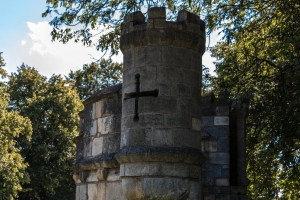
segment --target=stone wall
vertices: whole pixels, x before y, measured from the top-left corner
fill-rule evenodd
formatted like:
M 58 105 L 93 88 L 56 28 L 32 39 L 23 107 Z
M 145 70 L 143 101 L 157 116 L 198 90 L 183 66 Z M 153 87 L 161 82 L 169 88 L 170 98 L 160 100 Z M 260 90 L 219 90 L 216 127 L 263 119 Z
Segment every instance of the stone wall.
M 121 89 L 122 85 L 119 84 L 96 93 L 89 98 L 84 103 L 84 109 L 80 114 L 81 120 L 80 135 L 73 140 L 77 145 L 77 153 L 76 162 L 73 168 L 74 173 L 73 177 L 76 184 L 76 200 L 92 200 L 96 199 L 103 200 L 123 200 L 124 198 L 121 191 L 120 168 L 118 163 L 115 158 L 115 153 L 119 151 L 120 147 L 121 115 Z
M 208 160 L 203 164 L 202 169 L 203 196 L 204 200 L 247 200 L 246 192 L 247 182 L 245 170 L 246 170 L 245 139 L 245 120 L 247 107 L 238 106 L 231 108 L 228 96 L 224 93 L 220 93 L 216 99 L 213 93 L 203 96 L 202 101 L 202 126 L 201 130 L 202 138 L 202 150 Z

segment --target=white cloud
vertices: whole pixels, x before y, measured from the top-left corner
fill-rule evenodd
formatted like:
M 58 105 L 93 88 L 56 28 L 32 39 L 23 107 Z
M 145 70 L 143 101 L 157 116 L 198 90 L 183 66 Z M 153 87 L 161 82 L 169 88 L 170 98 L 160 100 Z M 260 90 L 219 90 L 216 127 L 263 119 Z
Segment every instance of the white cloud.
M 76 70 L 82 68 L 82 65 L 88 63 L 92 62 L 92 57 L 99 58 L 102 56 L 102 53 L 98 51 L 93 47 L 84 46 L 80 43 L 75 43 L 74 41 L 70 41 L 66 44 L 63 44 L 57 41 L 52 42 L 50 32 L 52 31 L 52 27 L 48 24 L 46 21 L 42 22 L 34 23 L 30 22 L 26 22 L 29 29 L 29 34 L 30 41 L 27 42 L 30 44 L 29 54 L 31 58 L 29 63 L 26 64 L 36 67 L 40 73 L 49 77 L 54 73 L 67 75 L 71 69 Z M 122 53 L 116 58 L 118 62 L 122 61 Z
M 28 42 L 26 40 L 22 40 L 21 43 L 21 45 L 24 45 Z

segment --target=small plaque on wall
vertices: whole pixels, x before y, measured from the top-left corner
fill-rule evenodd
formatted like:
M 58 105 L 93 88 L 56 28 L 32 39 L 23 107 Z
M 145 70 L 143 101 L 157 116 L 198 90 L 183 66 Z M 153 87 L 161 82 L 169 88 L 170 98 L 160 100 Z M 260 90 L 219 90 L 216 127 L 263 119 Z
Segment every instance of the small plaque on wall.
M 214 120 L 214 125 L 229 125 L 229 117 L 215 117 Z

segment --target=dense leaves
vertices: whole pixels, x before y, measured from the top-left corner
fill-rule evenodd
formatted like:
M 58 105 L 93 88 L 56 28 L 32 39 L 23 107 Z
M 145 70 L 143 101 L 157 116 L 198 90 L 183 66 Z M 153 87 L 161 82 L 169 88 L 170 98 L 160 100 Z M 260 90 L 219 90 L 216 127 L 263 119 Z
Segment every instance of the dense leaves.
M 146 11 L 147 8 L 155 6 L 164 6 L 169 8 L 168 17 L 169 19 L 174 18 L 174 13 L 175 15 L 179 9 L 186 9 L 195 13 L 199 14 L 201 10 L 202 0 L 198 1 L 193 1 L 171 0 L 167 1 L 153 0 L 149 1 L 131 0 L 120 1 L 118 0 L 76 0 L 72 1 L 68 0 L 47 0 L 48 8 L 43 14 L 44 17 L 54 14 L 54 16 L 50 24 L 53 25 L 53 30 L 51 33 L 53 40 L 58 40 L 64 43 L 68 42 L 69 40 L 73 40 L 77 42 L 81 41 L 84 45 L 95 46 L 97 50 L 106 51 L 110 51 L 111 54 L 117 54 L 119 50 L 120 26 L 126 14 L 139 10 Z M 80 29 L 72 29 L 73 26 L 80 25 Z M 143 12 L 146 16 L 147 12 Z
M 217 7 L 221 10 L 214 10 L 215 23 L 224 30 L 224 35 L 227 41 L 221 42 L 212 50 L 213 54 L 218 60 L 216 65 L 219 78 L 218 87 L 230 89 L 233 99 L 240 102 L 247 101 L 250 105 L 250 112 L 248 120 L 248 135 L 247 140 L 248 162 L 248 175 L 251 181 L 250 190 L 250 196 L 254 199 L 272 199 L 276 198 L 289 199 L 300 199 L 300 184 L 299 180 L 300 172 L 300 78 L 300 25 L 299 21 L 300 15 L 300 1 L 288 1 L 232 1 L 222 3 Z
M 74 84 L 76 88 L 81 99 L 85 99 L 91 95 L 98 90 L 103 89 L 109 86 L 114 85 L 122 81 L 122 64 L 112 62 L 112 59 L 101 59 L 100 61 L 94 62 L 90 64 L 85 64 L 82 70 L 72 71 L 72 70 L 66 78 Z
M 29 177 L 25 170 L 28 165 L 24 160 L 20 153 L 17 143 L 19 137 L 23 136 L 25 141 L 29 141 L 31 137 L 32 129 L 30 121 L 27 117 L 21 117 L 17 111 L 9 111 L 8 106 L 8 101 L 9 97 L 5 83 L 0 81 L 0 200 L 11 200 L 18 197 L 18 192 L 22 190 L 22 184 L 29 181 Z M 1 67 L 5 65 L 5 63 L 0 53 L 0 75 L 3 77 L 7 76 L 5 70 Z
M 12 74 L 9 78 L 8 86 L 10 95 L 9 105 L 11 109 L 20 112 L 21 115 L 30 119 L 33 130 L 31 142 L 22 137 L 19 138 L 18 143 L 22 156 L 29 165 L 26 170 L 30 177 L 30 183 L 23 185 L 24 191 L 19 195 L 21 199 L 74 199 L 75 191 L 74 181 L 72 179 L 71 167 L 74 162 L 74 151 L 75 147 L 72 142 L 72 138 L 78 135 L 78 113 L 82 108 L 82 104 L 74 87 L 69 84 L 71 83 L 59 76 L 54 75 L 48 80 L 37 72 L 38 71 L 31 67 L 23 65 L 18 68 L 17 72 Z

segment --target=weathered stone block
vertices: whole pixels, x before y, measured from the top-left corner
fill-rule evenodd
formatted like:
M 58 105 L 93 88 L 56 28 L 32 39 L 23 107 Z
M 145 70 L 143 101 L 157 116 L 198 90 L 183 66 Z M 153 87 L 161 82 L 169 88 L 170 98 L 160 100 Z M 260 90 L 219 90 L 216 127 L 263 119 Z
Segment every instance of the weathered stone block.
M 91 184 L 91 183 L 87 185 L 88 189 L 88 198 L 86 199 L 90 200 L 90 199 L 92 200 L 97 199 L 97 184 Z
M 216 106 L 216 115 L 221 116 L 228 116 L 229 114 L 229 107 L 227 106 Z
M 158 18 L 162 18 L 166 19 L 166 8 L 164 7 L 151 7 L 153 8 L 149 8 L 148 11 L 148 18 L 151 19 Z
M 92 123 L 92 125 L 90 131 L 90 135 L 93 136 L 97 134 L 97 120 L 93 120 Z
M 154 19 L 154 28 L 161 29 L 167 28 L 166 20 L 163 18 L 159 18 L 161 19 Z
M 201 21 L 199 16 L 197 15 L 184 10 L 180 10 L 182 11 L 179 11 L 177 18 L 177 22 L 186 22 L 184 21 L 192 22 L 196 24 L 199 24 L 200 26 Z
M 216 186 L 230 186 L 230 184 L 229 179 L 216 179 L 216 184 L 215 182 Z
M 179 114 L 186 115 L 190 116 L 194 118 L 200 118 L 200 112 L 198 112 L 197 107 L 197 105 L 198 101 L 190 98 L 181 97 L 177 99 L 177 103 L 178 111 Z
M 174 98 L 178 96 L 179 96 L 179 88 L 175 87 L 170 87 L 169 85 L 163 84 L 159 84 L 159 95 L 162 96 L 172 96 Z
M 96 156 L 97 155 L 102 154 L 103 150 L 103 137 L 98 137 L 100 138 L 94 138 L 92 142 L 92 156 Z
M 124 178 L 126 177 L 122 178 L 122 190 L 123 194 L 126 199 L 133 199 L 140 200 L 144 199 L 143 182 L 144 181 L 140 178 Z
M 221 178 L 221 169 L 222 171 L 221 165 L 211 164 L 207 164 L 207 163 L 202 166 L 202 177 L 205 178 Z M 215 183 L 216 182 L 212 183 L 215 184 Z
M 99 118 L 98 121 L 98 132 L 100 132 L 102 134 L 107 134 L 112 132 L 113 126 L 113 118 L 114 120 L 113 116 L 107 116 L 109 117 Z
M 206 195 L 204 196 L 204 200 L 216 200 L 215 195 L 211 194 Z
M 201 177 L 201 167 L 196 165 L 190 165 L 189 168 L 190 173 L 189 171 L 189 177 L 194 178 L 200 179 Z
M 188 70 L 184 70 L 183 68 L 183 82 L 184 84 L 197 86 L 198 84 L 198 73 L 193 72 L 195 71 Z
M 136 11 L 136 12 L 129 14 L 126 15 L 124 19 L 124 23 L 135 22 L 133 23 L 137 24 L 145 22 L 145 18 L 146 19 L 144 15 L 143 15 L 141 11 Z
M 151 144 L 155 146 L 172 146 L 174 144 L 172 130 L 167 128 L 154 128 L 152 131 L 153 139 Z
M 135 66 L 141 67 L 148 66 L 152 66 L 161 65 L 161 57 L 162 47 L 160 46 L 149 46 L 147 47 L 141 47 L 135 48 Z
M 95 104 L 95 112 L 94 110 L 95 113 L 94 118 L 96 119 L 101 117 L 102 115 L 102 101 L 99 101 L 93 104 Z
M 190 147 L 195 148 L 196 146 L 196 136 L 194 131 L 183 129 L 177 129 L 173 131 L 174 136 L 173 134 L 174 140 L 174 145 L 178 147 Z
M 179 96 L 182 97 L 191 97 L 191 93 L 190 88 L 188 85 L 180 84 L 178 84 Z
M 230 164 L 229 153 L 210 153 L 209 156 L 209 162 L 213 164 Z
M 80 194 L 79 197 L 80 200 L 86 200 L 87 198 L 87 194 L 88 196 L 87 191 L 87 185 L 85 184 L 81 185 L 79 187 Z
M 174 199 L 178 199 L 179 196 L 184 199 L 188 199 L 191 187 L 191 182 L 185 179 L 184 180 L 176 178 L 144 178 L 144 184 L 143 184 L 145 191 L 144 189 L 144 194 L 146 198 L 151 199 L 164 199 L 169 200 Z
M 88 138 L 84 138 L 84 158 L 86 158 L 92 156 L 92 139 Z
M 201 133 L 206 134 L 214 138 L 224 137 L 228 137 L 229 135 L 229 126 L 217 126 L 203 127 L 203 124 L 202 125 Z M 203 123 L 203 119 L 202 122 Z
M 139 98 L 139 113 L 175 113 L 176 111 L 177 101 L 178 100 L 173 97 L 141 97 L 143 98 Z
M 103 99 L 102 102 L 103 102 L 102 105 L 102 116 L 105 116 L 103 117 L 114 114 L 115 112 L 115 107 L 114 100 L 113 98 L 109 98 L 107 99 Z
M 129 146 L 135 146 L 146 145 L 150 145 L 151 143 L 152 136 L 150 135 L 147 136 L 146 133 L 145 129 L 129 129 L 121 132 L 122 138 L 122 142 L 121 140 L 122 145 L 121 145 L 122 147 Z M 147 131 L 147 134 L 152 134 L 151 132 Z
M 166 114 L 165 117 L 165 121 L 166 127 L 183 128 L 191 129 L 192 125 L 192 121 L 191 117 L 182 115 L 172 115 Z
M 229 168 L 223 168 L 222 166 L 222 173 L 221 173 L 223 178 L 229 178 L 230 174 L 230 172 Z
M 123 197 L 122 193 L 121 182 L 107 182 L 106 185 L 106 200 L 127 200 Z
M 175 164 L 171 163 L 173 164 L 163 164 L 161 170 L 162 175 L 164 176 L 181 177 L 189 177 L 190 174 L 189 170 L 189 166 L 184 164 Z
M 125 175 L 126 176 L 156 176 L 161 174 L 161 165 L 157 163 L 129 163 L 124 165 Z
M 207 186 L 203 187 L 203 193 L 206 194 L 220 194 L 221 192 L 221 187 L 210 187 Z
M 192 118 L 192 129 L 197 131 L 201 131 L 201 120 L 197 118 Z
M 213 126 L 214 124 L 214 117 L 202 117 L 201 119 L 201 123 L 202 127 L 209 126 Z
M 229 125 L 229 117 L 214 117 L 214 124 L 215 126 L 224 125 Z
M 106 200 L 106 196 L 105 183 L 101 182 L 103 183 L 99 182 L 101 183 L 98 183 L 98 187 L 97 200 Z
M 209 186 L 214 186 L 215 182 L 215 178 L 204 177 L 206 178 L 202 178 L 201 181 L 204 187 Z
M 80 200 L 80 185 L 76 185 L 76 200 Z
M 223 187 L 221 188 L 222 194 L 230 194 L 230 188 L 232 187 Z
M 103 137 L 103 154 L 107 154 L 111 153 L 116 152 L 120 149 L 120 134 L 116 133 L 118 134 L 110 134 L 106 136 Z
M 181 70 L 176 68 L 170 67 L 163 67 L 165 68 L 160 68 L 158 69 L 157 78 L 157 82 L 161 84 L 166 84 L 170 86 L 170 87 L 174 87 L 174 83 L 180 84 L 178 83 L 183 83 L 183 74 Z
M 135 111 L 135 99 L 133 98 L 129 99 L 124 99 L 123 103 L 122 112 L 123 116 L 132 115 L 136 114 L 134 113 Z
M 125 71 L 129 69 L 134 67 L 134 50 L 132 49 L 130 49 L 124 52 L 123 53 L 123 70 Z
M 166 67 L 170 67 L 171 70 L 175 68 L 184 68 L 189 69 L 190 67 L 190 59 L 186 59 L 186 58 L 188 54 L 191 50 L 180 48 L 168 46 L 163 46 L 162 49 L 164 58 L 163 61 L 163 66 Z
M 229 137 L 222 137 L 218 139 L 218 151 L 221 152 L 229 152 L 229 144 L 230 146 L 229 141 Z
M 202 140 L 201 144 L 201 148 L 203 152 L 217 152 L 218 150 L 218 142 L 215 140 Z
M 95 119 L 96 112 L 95 114 L 96 110 L 96 104 L 95 103 L 91 105 L 92 108 L 91 113 L 91 119 Z M 87 110 L 87 109 L 86 108 L 86 110 Z
M 164 122 L 164 116 L 161 114 L 142 114 L 144 115 L 140 115 L 140 121 L 142 122 L 140 122 L 142 126 L 147 127 L 159 127 L 163 126 Z

